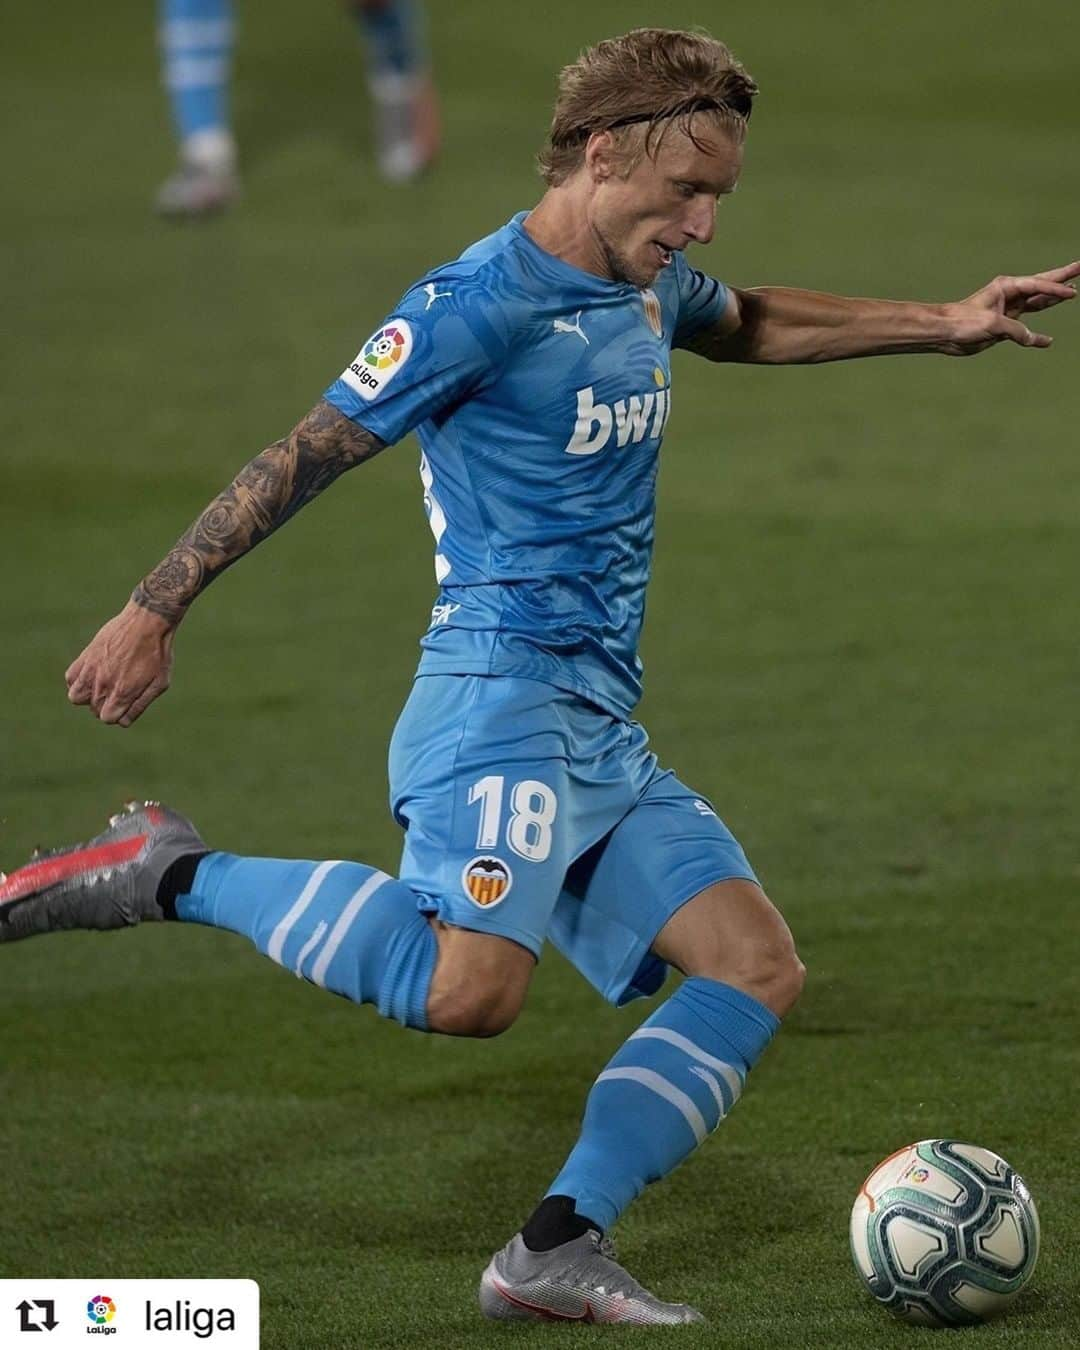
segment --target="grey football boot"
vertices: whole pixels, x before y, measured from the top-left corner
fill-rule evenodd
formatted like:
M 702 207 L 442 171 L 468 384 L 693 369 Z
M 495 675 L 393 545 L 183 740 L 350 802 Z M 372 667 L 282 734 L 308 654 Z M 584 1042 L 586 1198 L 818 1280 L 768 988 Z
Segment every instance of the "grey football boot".
M 406 183 L 417 178 L 432 164 L 439 151 L 441 136 L 439 102 L 430 73 L 409 76 L 383 75 L 372 78 L 369 83 L 375 112 L 375 143 L 378 168 L 383 178 L 392 183 Z
M 157 889 L 168 867 L 182 856 L 209 851 L 191 823 L 179 814 L 155 802 L 129 803 L 111 819 L 106 830 L 88 842 L 49 852 L 37 852 L 27 865 L 6 877 L 0 874 L 0 942 L 9 942 L 44 933 L 61 930 L 119 928 L 166 917 L 157 900 Z
M 239 180 L 233 168 L 202 165 L 182 157 L 177 169 L 160 187 L 155 198 L 155 209 L 158 214 L 174 218 L 191 218 L 211 215 L 223 211 L 237 202 L 241 196 Z
M 641 1286 L 615 1259 L 613 1243 L 592 1230 L 547 1252 L 531 1252 L 519 1233 L 492 1259 L 481 1279 L 479 1299 L 482 1312 L 491 1319 L 549 1321 L 557 1320 L 638 1325 L 673 1325 L 703 1322 L 705 1317 L 690 1305 L 663 1302 Z

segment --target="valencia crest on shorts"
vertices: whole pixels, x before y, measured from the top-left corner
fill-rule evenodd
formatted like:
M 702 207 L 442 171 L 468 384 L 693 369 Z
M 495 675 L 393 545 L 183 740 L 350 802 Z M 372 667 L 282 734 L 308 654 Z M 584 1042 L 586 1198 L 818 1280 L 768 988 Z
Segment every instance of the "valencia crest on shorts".
M 490 908 L 503 900 L 510 890 L 513 879 L 511 869 L 498 858 L 479 855 L 466 864 L 462 874 L 462 884 L 467 895 L 474 903 L 483 908 Z

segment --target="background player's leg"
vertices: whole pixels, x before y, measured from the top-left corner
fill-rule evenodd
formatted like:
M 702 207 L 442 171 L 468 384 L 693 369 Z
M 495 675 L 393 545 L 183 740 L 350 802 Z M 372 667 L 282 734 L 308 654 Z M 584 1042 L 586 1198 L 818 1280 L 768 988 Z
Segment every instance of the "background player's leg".
M 691 977 L 626 1041 L 600 1075 L 588 1097 L 581 1135 L 564 1167 L 550 1188 L 549 1196 L 522 1231 L 527 1245 L 541 1251 L 566 1240 L 587 1222 L 606 1230 L 646 1185 L 668 1174 L 712 1132 L 737 1102 L 749 1070 L 760 1056 L 801 989 L 802 971 L 786 923 L 757 886 L 746 880 L 729 880 L 710 887 L 678 910 L 656 939 L 652 950 Z
M 436 155 L 439 143 L 439 117 L 426 43 L 424 10 L 420 0 L 351 0 L 350 7 L 365 38 L 369 84 L 376 120 L 376 153 L 380 172 L 391 181 L 405 181 L 419 174 Z
M 234 32 L 232 0 L 159 0 L 159 33 L 163 62 L 163 80 L 169 98 L 180 151 L 180 165 L 177 173 L 162 186 L 157 199 L 157 208 L 165 214 L 198 214 L 223 207 L 236 198 L 235 144 L 230 122 L 229 95 Z

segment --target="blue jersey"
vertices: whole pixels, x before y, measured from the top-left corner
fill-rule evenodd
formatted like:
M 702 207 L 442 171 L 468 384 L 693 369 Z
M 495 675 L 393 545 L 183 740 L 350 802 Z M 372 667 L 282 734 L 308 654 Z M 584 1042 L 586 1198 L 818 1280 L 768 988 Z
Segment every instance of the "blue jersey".
M 441 590 L 422 644 L 420 673 L 506 675 L 536 679 L 575 693 L 624 718 L 640 698 L 641 665 L 637 653 L 653 544 L 658 451 L 671 408 L 670 352 L 720 316 L 728 299 L 724 285 L 690 267 L 679 253 L 648 291 L 590 274 L 557 259 L 534 242 L 523 227 L 525 212 L 413 286 L 325 396 L 331 404 L 389 444 L 415 429 L 420 443 L 425 506 L 435 539 L 435 571 Z

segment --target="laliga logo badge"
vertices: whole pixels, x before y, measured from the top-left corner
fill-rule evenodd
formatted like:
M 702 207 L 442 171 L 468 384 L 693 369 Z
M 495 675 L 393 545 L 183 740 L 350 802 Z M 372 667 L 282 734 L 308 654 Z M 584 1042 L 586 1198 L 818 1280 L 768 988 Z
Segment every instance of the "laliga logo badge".
M 413 341 L 411 328 L 404 319 L 396 318 L 380 329 L 367 341 L 354 361 L 342 372 L 341 379 L 366 401 L 371 401 L 405 365 L 412 349 Z
M 498 858 L 478 856 L 465 865 L 462 875 L 462 886 L 469 898 L 481 908 L 490 908 L 503 901 L 511 888 L 513 880 L 510 868 Z
M 362 357 L 364 363 L 380 370 L 385 370 L 400 362 L 403 358 L 406 343 L 406 339 L 402 331 L 393 325 L 388 325 L 373 336 L 363 348 Z

